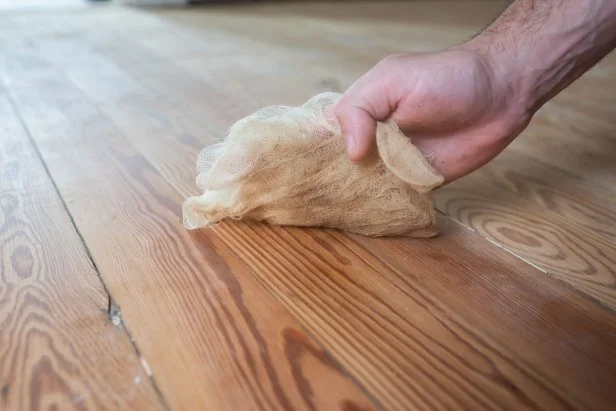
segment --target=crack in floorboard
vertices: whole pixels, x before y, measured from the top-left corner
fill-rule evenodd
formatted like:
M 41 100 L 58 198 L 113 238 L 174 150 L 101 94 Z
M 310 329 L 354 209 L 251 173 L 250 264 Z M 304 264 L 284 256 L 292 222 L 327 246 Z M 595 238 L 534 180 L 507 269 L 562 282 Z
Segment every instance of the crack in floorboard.
M 24 130 L 30 144 L 35 152 L 47 175 L 50 180 L 55 192 L 60 200 L 63 208 L 68 216 L 69 220 L 79 239 L 92 266 L 95 271 L 100 282 L 107 297 L 106 318 L 117 328 L 122 329 L 128 338 L 135 354 L 149 379 L 155 392 L 164 408 L 169 411 L 171 408 L 157 383 L 149 366 L 142 354 L 132 334 L 121 318 L 121 308 L 113 298 L 109 290 L 90 250 L 82 234 L 77 225 L 75 220 L 50 171 L 34 139 L 28 126 L 22 116 L 18 105 L 7 89 L 6 95 L 8 100 L 11 105 L 16 116 Z

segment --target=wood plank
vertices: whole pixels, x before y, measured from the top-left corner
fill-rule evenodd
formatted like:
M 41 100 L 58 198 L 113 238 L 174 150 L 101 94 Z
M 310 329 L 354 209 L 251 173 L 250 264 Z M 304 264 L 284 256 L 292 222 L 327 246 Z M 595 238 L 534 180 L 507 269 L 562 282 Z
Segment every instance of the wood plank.
M 615 229 L 607 225 L 603 228 L 609 234 L 604 234 L 594 228 L 585 226 L 593 223 L 592 216 L 586 217 L 583 213 L 576 216 L 581 223 L 537 205 L 496 184 L 481 174 L 473 174 L 439 191 L 435 196 L 436 207 L 493 242 L 501 245 L 515 255 L 539 267 L 553 276 L 594 298 L 609 307 L 616 308 L 616 244 L 613 240 Z
M 121 307 L 124 320 L 131 330 L 143 356 L 149 364 L 162 392 L 173 409 L 189 409 L 372 409 L 371 403 L 336 367 L 326 354 L 302 330 L 280 303 L 268 294 L 222 241 L 213 236 L 191 236 L 182 228 L 179 212 L 182 199 L 91 103 L 89 97 L 80 92 L 58 71 L 45 74 L 22 70 L 7 73 L 8 87 L 18 104 L 56 183 L 89 247 L 109 290 Z M 26 59 L 44 64 L 39 54 L 31 54 Z
M 599 307 L 573 290 L 560 286 L 512 256 L 488 246 L 483 238 L 472 235 L 447 219 L 440 219 L 439 227 L 443 234 L 433 242 L 409 242 L 399 238 L 376 242 L 359 237 L 353 238 L 397 271 L 395 283 L 419 283 L 440 302 L 446 304 L 451 312 L 449 317 L 464 316 L 470 329 L 489 334 L 494 340 L 510 349 L 520 367 L 531 366 L 535 371 L 530 373 L 553 389 L 552 393 L 562 401 L 559 406 L 573 408 L 576 400 L 584 402 L 580 409 L 610 409 L 614 399 L 612 379 L 616 371 L 616 363 L 604 363 L 616 346 L 616 319 L 613 312 Z
M 138 409 L 161 410 L 165 408 L 144 369 L 120 320 L 115 327 L 108 316 L 109 297 L 69 217 L 13 108 L 0 86 L 0 199 L 0 410 L 49 409 Z
M 520 409 L 535 406 L 551 409 L 579 408 L 608 409 L 614 398 L 611 381 L 616 363 L 603 363 L 605 356 L 615 348 L 616 322 L 613 315 L 563 287 L 553 284 L 530 267 L 454 225 L 440 227 L 447 233 L 434 242 L 399 240 L 377 240 L 355 237 L 365 248 L 339 235 L 315 230 L 284 230 L 227 223 L 215 230 L 253 270 L 306 324 L 315 334 L 332 345 L 331 350 L 366 385 L 379 393 L 376 376 L 387 381 L 389 406 L 394 409 L 395 394 L 412 396 L 414 388 L 434 399 L 439 388 L 449 393 L 442 403 L 425 404 L 428 409 L 445 407 L 448 400 L 454 400 L 455 407 Z M 385 359 L 333 338 L 337 329 L 343 329 L 355 344 L 363 340 L 378 353 L 388 353 Z M 399 392 L 389 377 L 409 384 Z M 495 373 L 475 374 L 488 364 Z M 405 401 L 422 404 L 420 400 L 406 397 Z M 259 238 L 259 252 L 254 248 L 255 238 Z M 458 363 L 456 358 L 469 362 Z
M 571 222 L 593 230 L 607 238 L 613 238 L 616 234 L 616 204 L 610 191 L 594 185 L 579 176 L 537 160 L 531 158 L 514 150 L 505 150 L 500 156 L 478 172 L 494 183 L 506 188 L 513 192 L 566 218 Z
M 615 363 L 609 365 L 590 382 L 586 375 L 597 368 L 604 354 L 613 348 L 616 324 L 612 315 L 567 289 L 551 282 L 537 271 L 458 226 L 445 224 L 446 242 L 436 247 L 401 241 L 395 254 L 386 251 L 391 244 L 386 241 L 367 241 L 364 249 L 340 234 L 308 230 L 281 229 L 248 224 L 224 224 L 213 230 L 258 277 L 377 399 L 388 409 L 402 409 L 410 403 L 418 409 L 452 407 L 517 409 L 539 407 L 557 409 L 593 407 L 606 410 L 613 399 L 609 383 Z M 240 106 L 233 106 L 232 96 L 204 81 L 208 76 L 190 77 L 181 68 L 170 66 L 149 74 L 145 82 L 152 92 L 158 92 L 178 105 L 149 96 L 137 97 L 109 102 L 100 106 L 160 173 L 183 195 L 192 194 L 192 165 L 187 165 L 185 159 L 194 157 L 199 148 L 213 137 L 238 113 L 255 102 L 245 98 Z M 546 301 L 571 301 L 571 308 L 545 309 Z M 183 108 L 190 104 L 197 105 L 202 121 Z M 307 92 L 302 86 L 285 90 L 287 94 Z M 376 248 L 386 263 L 365 251 Z M 471 296 L 486 295 L 484 300 L 464 297 L 464 290 Z M 585 328 L 586 318 L 597 318 L 597 322 Z M 545 321 L 551 327 L 528 327 Z M 486 310 L 481 301 L 488 301 L 494 309 Z M 429 288 L 424 285 L 427 277 L 423 273 L 430 273 Z M 583 345 L 591 341 L 596 353 Z M 498 301 L 496 290 L 507 294 Z M 235 74 L 227 67 L 227 76 L 232 79 Z M 440 269 L 434 274 L 435 258 Z M 485 368 L 496 372 L 476 373 Z

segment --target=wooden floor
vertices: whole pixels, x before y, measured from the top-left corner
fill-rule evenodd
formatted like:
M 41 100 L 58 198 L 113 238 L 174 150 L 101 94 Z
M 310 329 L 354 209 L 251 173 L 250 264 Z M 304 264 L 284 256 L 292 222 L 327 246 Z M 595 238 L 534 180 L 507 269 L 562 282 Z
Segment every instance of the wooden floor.
M 616 396 L 616 56 L 611 55 L 542 110 L 525 133 L 491 165 L 435 193 L 441 236 L 431 240 L 368 239 L 325 230 L 279 228 L 245 223 L 224 223 L 214 229 L 188 233 L 181 225 L 181 202 L 196 193 L 194 164 L 199 149 L 223 136 L 231 123 L 267 104 L 298 104 L 324 89 L 341 91 L 384 55 L 404 50 L 434 50 L 469 38 L 504 6 L 500 1 L 454 1 L 299 3 L 218 6 L 190 9 L 142 10 L 107 6 L 11 11 L 0 14 L 0 410 L 58 409 L 229 410 L 497 410 L 614 410 Z

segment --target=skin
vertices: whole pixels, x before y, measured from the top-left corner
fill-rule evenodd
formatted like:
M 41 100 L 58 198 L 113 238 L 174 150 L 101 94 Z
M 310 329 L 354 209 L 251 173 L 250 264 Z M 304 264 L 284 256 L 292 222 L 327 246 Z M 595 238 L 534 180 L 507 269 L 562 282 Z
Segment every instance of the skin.
M 389 56 L 381 61 L 351 86 L 334 110 L 344 132 L 349 157 L 354 161 L 363 161 L 375 148 L 375 134 L 376 122 L 390 119 L 396 122 L 445 178 L 445 184 L 464 176 L 488 163 L 510 144 L 528 125 L 537 110 L 597 63 L 616 47 L 616 0 L 516 0 L 484 31 L 466 43 L 433 53 L 406 53 Z

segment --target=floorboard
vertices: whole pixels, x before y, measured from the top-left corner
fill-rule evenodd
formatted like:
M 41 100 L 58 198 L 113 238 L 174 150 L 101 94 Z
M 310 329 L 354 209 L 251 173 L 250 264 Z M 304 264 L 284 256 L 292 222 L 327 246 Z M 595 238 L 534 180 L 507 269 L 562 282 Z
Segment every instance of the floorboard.
M 101 409 L 105 408 L 163 410 L 164 406 L 145 370 L 120 320 L 114 324 L 109 314 L 109 297 L 88 254 L 23 127 L 9 99 L 3 92 L 0 96 L 0 410 L 48 409 Z
M 7 71 L 5 75 L 13 97 L 94 259 L 107 288 L 119 306 L 123 320 L 135 337 L 141 353 L 172 409 L 329 409 L 341 407 L 351 409 L 373 409 L 373 405 L 301 328 L 277 301 L 258 285 L 253 277 L 227 247 L 212 235 L 192 236 L 181 226 L 180 210 L 182 199 L 90 101 L 91 96 L 80 91 L 61 72 L 47 75 L 27 70 L 25 63 L 20 71 Z M 38 54 L 31 54 L 28 61 L 46 64 Z

